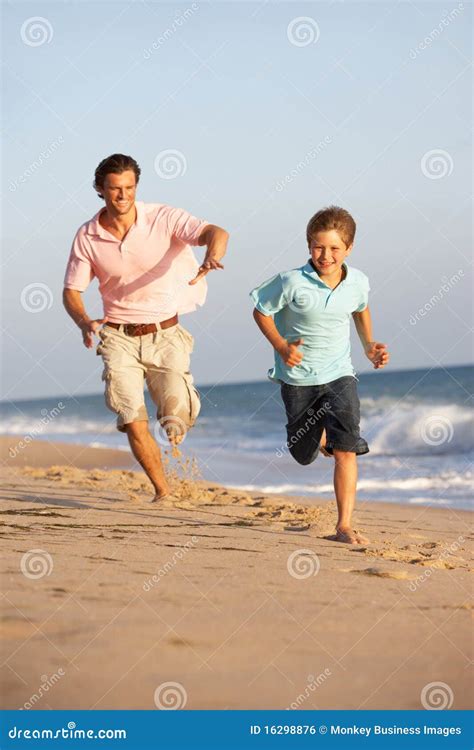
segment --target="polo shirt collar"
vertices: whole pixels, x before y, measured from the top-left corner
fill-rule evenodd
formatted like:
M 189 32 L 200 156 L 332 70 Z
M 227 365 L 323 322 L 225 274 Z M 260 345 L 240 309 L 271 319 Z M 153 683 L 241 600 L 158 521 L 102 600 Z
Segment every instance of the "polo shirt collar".
M 100 214 L 105 210 L 102 207 L 93 218 L 89 221 L 86 232 L 87 234 L 101 237 L 103 239 L 110 240 L 112 235 L 101 226 L 99 219 Z M 137 214 L 135 223 L 131 227 L 135 226 L 138 228 L 143 227 L 145 220 L 145 214 L 144 203 L 141 201 L 135 201 L 135 205 Z
M 309 260 L 301 269 L 303 273 L 311 277 L 315 281 L 322 287 L 328 289 L 328 285 L 322 280 L 316 271 Z M 346 262 L 342 263 L 346 270 L 346 278 L 342 281 L 346 282 L 350 278 L 352 278 L 348 264 Z

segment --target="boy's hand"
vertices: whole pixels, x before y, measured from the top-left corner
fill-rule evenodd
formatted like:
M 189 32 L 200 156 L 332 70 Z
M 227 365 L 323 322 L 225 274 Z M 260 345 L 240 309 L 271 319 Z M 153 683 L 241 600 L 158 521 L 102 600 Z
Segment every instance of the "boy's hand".
M 389 361 L 389 356 L 386 345 L 382 343 L 374 342 L 369 342 L 366 346 L 365 353 L 369 360 L 373 363 L 374 369 L 380 369 L 384 367 Z
M 300 338 L 295 341 L 291 342 L 285 341 L 283 345 L 277 349 L 278 352 L 286 365 L 293 367 L 301 363 L 303 357 L 302 353 L 298 350 L 298 346 L 304 343 L 302 338 Z

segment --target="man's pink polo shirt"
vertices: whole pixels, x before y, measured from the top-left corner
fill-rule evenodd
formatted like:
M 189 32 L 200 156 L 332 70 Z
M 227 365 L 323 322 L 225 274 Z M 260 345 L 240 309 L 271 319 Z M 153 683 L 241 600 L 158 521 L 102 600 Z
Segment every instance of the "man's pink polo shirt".
M 98 278 L 105 316 L 113 323 L 136 323 L 159 322 L 179 313 L 189 312 L 204 304 L 207 292 L 207 284 L 204 278 L 191 287 L 188 282 L 196 276 L 199 264 L 190 245 L 197 245 L 199 236 L 209 223 L 195 217 L 181 209 L 162 204 L 154 204 L 135 201 L 137 219 L 121 242 L 100 225 L 99 218 L 103 208 L 89 221 L 82 225 L 77 232 L 72 245 L 64 280 L 64 287 L 81 291 L 85 290 L 94 277 Z

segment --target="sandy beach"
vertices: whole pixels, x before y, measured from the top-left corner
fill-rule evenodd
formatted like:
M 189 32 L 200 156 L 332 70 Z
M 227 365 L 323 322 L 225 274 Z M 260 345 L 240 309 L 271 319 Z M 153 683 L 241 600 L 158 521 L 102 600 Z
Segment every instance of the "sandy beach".
M 189 462 L 171 478 L 178 503 L 165 507 L 150 503 L 152 487 L 129 453 L 34 441 L 12 458 L 8 449 L 18 441 L 2 437 L 2 532 L 5 561 L 2 606 L 2 689 L 4 708 L 69 709 L 154 709 L 170 701 L 185 709 L 419 709 L 430 699 L 430 683 L 437 683 L 448 708 L 467 709 L 472 701 L 472 583 L 470 512 L 359 501 L 354 525 L 372 540 L 368 546 L 349 546 L 331 541 L 336 517 L 335 503 L 242 492 L 202 482 Z

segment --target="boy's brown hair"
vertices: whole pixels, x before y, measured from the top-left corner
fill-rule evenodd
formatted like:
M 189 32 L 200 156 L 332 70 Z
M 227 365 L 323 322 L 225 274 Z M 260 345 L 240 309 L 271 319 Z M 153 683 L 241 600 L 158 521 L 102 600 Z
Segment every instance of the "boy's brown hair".
M 356 231 L 356 224 L 350 213 L 346 210 L 337 206 L 330 206 L 319 211 L 310 219 L 306 230 L 308 246 L 316 233 L 320 231 L 325 231 L 336 230 L 347 247 L 353 244 Z

